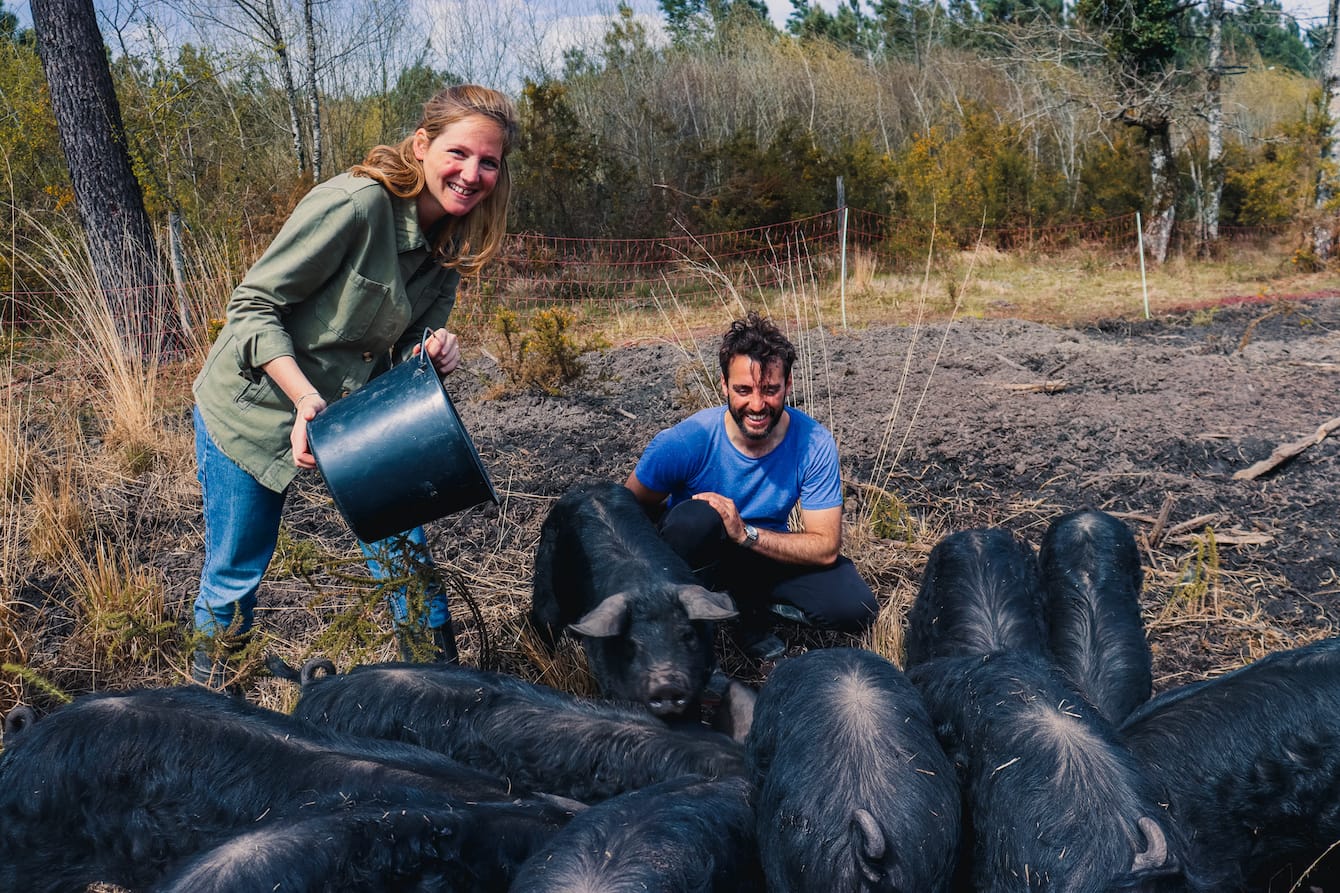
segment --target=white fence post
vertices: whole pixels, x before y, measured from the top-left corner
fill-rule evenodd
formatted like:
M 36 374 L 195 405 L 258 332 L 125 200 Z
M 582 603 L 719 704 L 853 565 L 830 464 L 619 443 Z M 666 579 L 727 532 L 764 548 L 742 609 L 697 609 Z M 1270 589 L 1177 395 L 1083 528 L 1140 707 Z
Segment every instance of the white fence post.
M 1146 319 L 1150 319 L 1150 313 L 1145 266 L 1143 243 L 1143 232 L 1140 212 L 1136 210 L 1137 237 L 1144 309 L 1144 314 Z
M 846 286 L 848 209 L 845 200 L 844 184 L 842 176 L 837 176 L 837 191 L 838 205 L 840 212 L 840 302 L 842 325 L 845 332 L 848 328 L 845 297 Z

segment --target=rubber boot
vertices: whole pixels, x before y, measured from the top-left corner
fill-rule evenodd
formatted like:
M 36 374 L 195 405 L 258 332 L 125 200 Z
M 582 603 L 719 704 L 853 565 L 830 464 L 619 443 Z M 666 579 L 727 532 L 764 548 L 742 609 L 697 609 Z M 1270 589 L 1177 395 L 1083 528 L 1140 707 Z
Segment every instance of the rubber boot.
M 732 636 L 737 646 L 751 659 L 757 662 L 771 661 L 779 657 L 785 652 L 786 644 L 773 633 L 767 615 L 758 611 L 742 610 L 732 630 Z
M 396 641 L 402 662 L 410 662 L 421 660 L 430 641 L 432 649 L 431 661 L 452 664 L 460 663 L 452 625 L 448 622 L 445 626 L 428 628 L 407 626 L 398 627 L 396 631 Z M 431 637 L 425 642 L 425 631 Z
M 452 624 L 449 620 L 443 627 L 430 628 L 435 648 L 434 661 L 454 665 L 459 665 L 459 657 Z
M 395 633 L 395 638 L 401 661 L 406 663 L 415 662 L 415 651 L 413 642 L 414 636 L 411 630 L 403 626 L 397 626 Z
M 246 639 L 241 639 L 233 643 L 221 643 L 211 639 L 207 639 L 198 644 L 192 654 L 190 674 L 193 681 L 206 687 L 233 695 L 241 695 L 241 686 L 235 683 L 226 684 L 230 675 L 229 658 L 235 653 L 245 647 Z

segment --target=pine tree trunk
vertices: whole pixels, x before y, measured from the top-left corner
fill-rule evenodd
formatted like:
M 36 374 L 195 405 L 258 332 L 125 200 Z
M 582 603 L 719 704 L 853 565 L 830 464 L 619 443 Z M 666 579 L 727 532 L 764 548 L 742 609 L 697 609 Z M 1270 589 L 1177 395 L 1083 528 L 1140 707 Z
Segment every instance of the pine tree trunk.
M 68 165 L 78 214 L 85 233 L 95 274 L 106 294 L 121 333 L 143 350 L 157 346 L 146 343 L 146 321 L 157 319 L 156 251 L 153 232 L 127 150 L 127 141 L 105 49 L 92 0 L 33 0 L 31 8 L 40 59 L 48 85 L 62 149 Z

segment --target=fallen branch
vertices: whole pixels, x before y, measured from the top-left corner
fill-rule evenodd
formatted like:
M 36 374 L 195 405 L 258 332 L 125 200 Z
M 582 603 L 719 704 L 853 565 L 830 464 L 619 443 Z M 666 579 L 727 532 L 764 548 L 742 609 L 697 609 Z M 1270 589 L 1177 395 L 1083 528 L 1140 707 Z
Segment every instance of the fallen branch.
M 1247 468 L 1234 473 L 1233 479 L 1253 480 L 1277 467 L 1323 440 L 1340 426 L 1340 417 L 1336 417 L 1320 425 L 1315 433 L 1298 441 L 1276 447 L 1268 458 L 1258 462 Z
M 1227 531 L 1215 531 L 1214 540 L 1217 545 L 1266 545 L 1274 542 L 1274 537 L 1267 534 L 1240 530 L 1235 528 Z M 1203 534 L 1193 533 L 1166 538 L 1170 543 L 1185 544 L 1198 541 L 1203 538 Z
M 1166 493 L 1157 518 L 1148 536 L 1151 548 L 1155 548 L 1163 537 L 1165 528 L 1170 518 L 1175 499 L 1172 494 Z
M 1194 529 L 1212 525 L 1224 517 L 1221 512 L 1213 512 L 1197 516 L 1168 528 L 1163 535 L 1170 539 Z
M 1139 521 L 1148 524 L 1154 524 L 1158 520 L 1155 516 L 1140 512 L 1110 511 L 1107 513 L 1121 520 L 1128 520 Z
M 1062 379 L 1054 379 L 1035 383 L 1007 383 L 998 385 L 1007 390 L 1018 392 L 1058 393 L 1067 389 L 1069 385 L 1069 381 Z

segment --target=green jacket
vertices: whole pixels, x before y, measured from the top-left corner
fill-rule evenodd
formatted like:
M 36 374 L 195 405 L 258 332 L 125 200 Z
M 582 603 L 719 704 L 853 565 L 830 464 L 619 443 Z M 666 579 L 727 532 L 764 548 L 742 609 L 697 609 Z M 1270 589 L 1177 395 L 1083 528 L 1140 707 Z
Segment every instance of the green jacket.
M 416 201 L 396 198 L 374 180 L 343 173 L 313 188 L 300 202 L 277 236 L 230 296 L 225 323 L 195 381 L 194 394 L 209 433 L 221 451 L 268 488 L 281 493 L 296 475 L 289 438 L 295 417 L 293 404 L 259 367 L 279 356 L 291 356 L 328 403 L 348 394 L 411 353 L 425 329 L 443 327 L 454 304 L 459 275 L 431 257 L 428 239 L 418 225 Z

